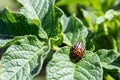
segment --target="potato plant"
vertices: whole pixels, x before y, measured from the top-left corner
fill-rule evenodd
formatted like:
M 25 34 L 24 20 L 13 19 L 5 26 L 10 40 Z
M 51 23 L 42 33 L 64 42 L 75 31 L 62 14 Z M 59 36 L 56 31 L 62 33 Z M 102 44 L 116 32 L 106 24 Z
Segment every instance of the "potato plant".
M 55 0 L 40 0 L 16 0 L 16 4 L 19 4 L 19 8 L 16 10 L 12 10 L 7 6 L 1 9 L 0 10 L 0 55 L 1 59 L 0 60 L 0 80 L 120 80 L 120 5 L 119 7 L 120 2 L 117 0 L 109 0 L 105 2 L 104 0 L 89 0 L 91 1 L 85 0 Z M 76 58 L 72 54 L 71 48 L 77 41 L 85 45 L 85 50 L 83 51 L 84 55 L 76 60 Z M 104 1 L 101 4 L 100 1 Z M 2 5 L 2 1 L 0 4 Z M 66 8 L 67 5 L 67 10 Z

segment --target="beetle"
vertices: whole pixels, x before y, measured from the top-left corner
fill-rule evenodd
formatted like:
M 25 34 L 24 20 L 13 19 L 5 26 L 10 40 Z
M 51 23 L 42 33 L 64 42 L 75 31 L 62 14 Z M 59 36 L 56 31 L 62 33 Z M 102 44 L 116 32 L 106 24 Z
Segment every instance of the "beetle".
M 84 44 L 80 42 L 76 42 L 72 47 L 71 50 L 71 54 L 73 58 L 77 59 L 77 60 L 82 58 L 85 52 L 85 45 Z

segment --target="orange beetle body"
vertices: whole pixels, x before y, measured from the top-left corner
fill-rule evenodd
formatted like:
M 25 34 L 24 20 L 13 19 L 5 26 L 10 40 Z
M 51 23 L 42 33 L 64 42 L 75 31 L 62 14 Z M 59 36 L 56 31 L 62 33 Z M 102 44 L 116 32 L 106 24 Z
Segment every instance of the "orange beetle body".
M 73 58 L 80 59 L 83 57 L 85 51 L 85 47 L 84 44 L 83 44 L 79 42 L 78 42 L 74 44 L 71 49 L 71 53 Z

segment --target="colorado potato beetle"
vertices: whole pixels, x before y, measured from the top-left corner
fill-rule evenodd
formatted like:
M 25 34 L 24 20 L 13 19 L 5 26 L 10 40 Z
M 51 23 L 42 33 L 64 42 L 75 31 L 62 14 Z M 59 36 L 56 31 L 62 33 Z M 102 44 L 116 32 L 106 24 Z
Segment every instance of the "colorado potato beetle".
M 77 42 L 72 46 L 71 50 L 71 54 L 73 58 L 80 59 L 83 57 L 85 51 L 85 47 L 83 43 Z

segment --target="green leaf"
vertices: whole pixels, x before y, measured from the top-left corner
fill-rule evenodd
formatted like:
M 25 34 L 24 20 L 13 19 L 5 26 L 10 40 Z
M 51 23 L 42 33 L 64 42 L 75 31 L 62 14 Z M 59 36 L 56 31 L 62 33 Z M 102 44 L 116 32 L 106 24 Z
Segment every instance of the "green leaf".
M 110 0 L 104 1 L 106 0 L 101 0 L 101 6 L 103 11 L 105 11 L 112 8 L 116 1 L 117 0 Z M 118 1 L 118 3 L 119 3 L 119 2 Z
M 103 49 L 116 49 L 117 51 L 117 47 L 116 43 L 117 43 L 113 36 L 104 34 L 100 34 L 102 35 L 98 35 L 94 38 L 94 42 L 96 50 Z M 99 43 L 103 42 L 102 43 L 102 44 Z M 108 44 L 109 44 L 109 45 L 108 46 Z
M 55 1 L 56 0 L 39 0 L 33 1 L 35 0 L 29 0 L 29 1 L 34 9 L 35 9 L 36 13 L 38 16 L 40 20 L 42 20 L 52 7 L 54 5 Z M 25 0 L 25 1 L 26 1 L 27 0 Z
M 28 19 L 36 19 L 34 18 L 38 19 L 39 17 L 40 21 L 41 21 L 48 12 L 52 7 L 55 1 L 56 0 L 35 0 L 37 1 L 31 0 L 16 0 L 24 7 L 22 7 L 20 12 L 24 14 L 25 15 L 27 15 L 25 16 L 30 18 Z
M 102 49 L 97 51 L 96 50 L 96 55 L 97 53 L 99 57 L 101 62 L 102 66 L 107 69 L 114 70 L 112 69 L 117 69 L 119 72 L 120 74 L 120 64 L 119 66 L 120 62 L 120 53 L 116 52 L 118 51 L 112 50 L 108 50 Z
M 38 20 L 38 16 L 37 16 L 36 12 L 30 2 L 32 1 L 26 0 L 17 0 L 22 6 L 20 9 L 20 13 L 26 16 L 28 19 L 33 20 Z
M 68 17 L 64 14 L 63 14 L 60 20 L 60 21 L 62 25 L 62 32 L 65 31 L 66 27 L 67 29 L 68 22 L 70 18 L 71 17 Z
M 100 24 L 105 21 L 105 17 L 103 16 L 99 17 L 98 17 L 96 21 L 97 24 Z
M 86 28 L 86 30 L 87 30 L 86 32 L 83 31 L 83 33 L 81 32 L 81 34 L 86 34 L 87 35 L 87 37 L 84 36 L 86 41 L 85 42 L 86 43 L 86 50 L 90 50 L 93 51 L 95 49 L 95 47 L 92 41 L 92 39 L 94 37 L 94 33 L 89 29 Z M 67 17 L 64 15 L 62 16 L 61 21 L 63 27 L 62 27 L 62 32 L 63 32 L 68 29 L 67 28 L 72 27 L 72 26 L 69 25 L 70 22 L 69 22 L 72 17 Z M 64 35 L 64 43 L 65 43 L 71 46 L 71 40 L 70 39 L 67 39 L 66 34 Z M 71 33 L 79 34 L 79 32 L 76 33 L 76 31 L 72 31 L 72 29 L 70 30 L 71 31 Z M 76 20 L 76 25 L 78 21 Z M 73 27 L 76 27 L 77 28 L 75 25 Z M 79 39 L 82 37 L 79 37 Z M 68 31 L 69 32 L 69 30 Z M 87 33 L 89 33 L 87 34 Z M 72 21 L 71 21 L 72 22 Z M 81 23 L 82 24 L 82 23 Z M 68 25 L 69 25 L 69 26 Z M 83 25 L 84 26 L 84 25 Z M 79 29 L 79 28 L 78 28 Z M 82 28 L 81 28 L 82 29 Z M 84 29 L 84 28 L 83 28 Z M 82 31 L 82 30 L 81 30 Z M 88 31 L 88 32 L 87 31 Z M 74 36 L 74 35 L 73 35 Z M 69 36 L 70 37 L 70 36 Z M 79 40 L 78 40 L 79 41 Z
M 7 44 L 10 40 L 11 42 L 12 36 L 11 37 L 8 31 L 8 28 L 4 25 L 7 25 L 2 21 L 0 19 L 0 48 L 5 47 L 6 43 Z
M 62 41 L 66 44 L 71 45 L 78 41 L 81 42 L 85 43 L 85 39 L 87 35 L 88 31 L 87 33 L 87 29 L 79 19 L 74 16 L 71 16 L 68 21 L 67 24 L 68 25 L 64 25 L 63 23 L 63 28 L 64 26 L 63 30 L 64 28 L 63 33 L 63 38 L 64 36 L 63 40 L 65 41 Z
M 31 34 L 34 35 L 41 37 L 39 38 L 47 39 L 48 37 L 46 33 L 42 28 L 40 23 L 42 23 L 39 21 L 43 21 L 42 20 L 51 8 L 53 6 L 54 2 L 54 0 L 49 0 L 51 1 L 47 0 L 43 1 L 44 0 L 37 0 L 38 3 L 35 2 L 37 1 L 32 0 L 34 1 L 29 0 L 31 1 L 27 0 L 18 0 L 18 1 L 21 5 L 22 7 L 20 8 L 20 12 L 13 12 L 7 9 L 5 9 L 1 11 L 0 12 L 0 16 L 1 14 L 0 19 L 1 19 L 0 22 L 0 36 L 1 36 L 12 38 L 16 36 L 27 35 Z M 4 38 L 0 39 L 3 40 L 3 39 Z M 7 43 L 6 40 L 5 43 Z M 9 38 L 5 38 L 7 39 Z
M 54 2 L 54 0 L 43 0 L 45 1 L 41 0 L 36 0 L 38 1 L 31 0 L 33 1 L 29 0 L 16 0 L 23 6 L 20 8 L 20 12 L 11 12 L 5 9 L 3 12 L 2 10 L 0 15 L 2 15 L 1 17 L 3 22 L 5 22 L 5 26 L 6 26 L 8 31 L 6 31 L 8 35 L 10 33 L 11 35 L 9 36 L 14 36 L 18 35 L 16 36 L 31 34 L 35 35 L 39 35 L 42 38 L 47 38 L 47 35 L 41 27 L 40 23 L 42 23 L 39 21 L 43 21 L 42 20 L 51 8 L 53 6 Z
M 44 38 L 45 39 L 47 35 L 45 33 L 41 27 L 41 26 L 39 27 L 35 24 L 33 23 L 29 20 L 23 15 L 19 13 L 13 13 L 6 8 L 7 9 L 5 9 L 2 11 L 0 13 L 1 16 L 0 17 L 1 21 L 0 19 L 0 42 L 1 40 L 0 45 L 0 47 L 3 47 L 5 44 L 10 43 L 8 42 L 16 36 L 30 35 L 33 34 L 31 35 L 36 35 L 38 38 L 38 33 L 40 37 L 40 38 Z
M 60 22 L 60 18 L 63 14 L 60 9 L 54 6 L 53 6 L 51 10 L 49 12 L 44 18 L 42 21 L 42 25 L 44 30 L 45 30 L 48 36 L 48 38 L 51 38 L 51 44 L 54 46 L 60 45 L 62 42 L 63 41 L 61 32 L 62 30 L 62 26 Z
M 96 23 L 99 24 L 103 23 L 104 22 L 106 21 L 104 20 L 108 21 L 106 20 L 111 21 L 115 18 L 118 19 L 116 18 L 120 19 L 119 15 L 120 17 L 120 11 L 116 11 L 111 9 L 107 11 L 104 15 L 105 16 L 101 16 L 96 19 Z
M 95 49 L 95 47 L 93 41 L 94 36 L 95 36 L 94 32 L 89 29 L 86 30 L 88 30 L 88 34 L 86 38 L 86 50 L 94 51 Z
M 112 10 L 108 10 L 105 14 L 105 18 L 109 20 L 110 22 L 115 16 L 119 16 L 120 15 L 120 11 L 116 11 L 111 9 Z
M 94 30 L 94 25 L 96 24 L 95 21 L 96 23 L 96 18 L 97 18 L 95 14 L 91 11 L 87 11 L 83 9 L 81 10 L 82 12 L 84 17 L 88 24 L 88 27 L 90 27 L 90 29 Z
M 73 0 L 75 1 L 71 0 L 61 0 L 59 1 L 55 4 L 59 6 L 63 5 L 74 4 L 78 4 L 83 5 L 87 7 L 92 7 L 99 10 L 101 9 L 100 0 L 94 0 L 96 1 L 90 0 L 83 0 L 85 1 L 81 0 Z M 97 4 L 97 5 L 96 6 L 96 4 Z
M 1 58 L 1 62 L 2 66 L 0 66 L 1 72 L 0 79 L 3 80 L 17 80 L 15 79 L 20 80 L 32 80 L 33 77 L 38 74 L 38 73 L 41 69 L 43 62 L 46 57 L 46 56 L 49 51 L 49 49 L 45 42 L 38 40 L 36 37 L 32 36 L 24 36 L 24 38 L 19 40 L 10 46 L 3 55 L 2 60 Z
M 115 79 L 111 76 L 111 75 L 106 72 L 104 74 L 104 79 L 107 80 L 117 80 Z
M 2 39 L 4 40 L 0 39 L 0 48 L 4 47 L 6 43 L 7 44 L 11 39 Z
M 0 39 L 0 48 L 6 47 L 9 46 L 19 40 L 25 38 L 22 36 L 18 36 L 12 39 Z
M 102 48 L 103 50 L 103 48 L 108 49 L 114 49 L 119 50 L 119 37 L 118 39 L 119 35 L 120 23 L 119 24 L 120 16 L 120 12 L 119 11 L 109 10 L 103 15 L 105 16 L 101 16 L 97 18 L 96 23 L 96 27 L 95 25 L 96 30 L 96 34 L 97 33 L 95 38 L 94 39 L 96 47 L 96 49 L 98 49 Z M 103 42 L 103 44 L 98 44 L 101 42 Z
M 55 0 L 35 0 L 37 1 L 31 0 L 19 0 L 17 1 L 23 5 L 23 7 L 22 7 L 20 12 L 29 17 L 30 16 L 36 16 L 36 14 L 38 19 L 39 17 L 39 21 L 42 25 L 43 27 L 44 25 L 42 24 L 46 24 L 48 23 L 42 21 L 46 18 L 47 13 L 48 15 L 50 11 L 51 11 L 52 7 L 55 2 Z M 45 34 L 47 33 L 41 28 L 41 25 L 40 24 L 39 36 L 46 39 L 48 38 L 49 34 Z M 52 19 L 52 16 L 51 17 Z M 48 28 L 48 25 L 47 26 Z
M 94 0 L 96 1 L 90 0 L 83 0 L 85 1 L 81 0 L 58 0 L 56 3 L 56 5 L 61 6 L 72 4 L 77 4 L 78 6 L 78 4 L 83 6 L 85 8 L 91 10 L 92 9 L 93 11 L 93 9 L 98 11 L 102 10 L 100 11 L 105 11 L 114 7 L 113 6 L 115 7 L 113 8 L 119 10 L 119 7 L 118 9 L 119 5 L 120 2 L 116 0 Z M 117 4 L 118 6 L 114 6 Z
M 29 34 L 38 35 L 38 33 L 39 27 L 35 24 L 33 23 L 29 20 L 23 15 L 19 13 L 13 13 L 8 10 L 9 9 L 4 9 L 4 10 L 0 12 L 1 17 L 0 15 L 1 22 L 0 27 L 0 34 L 3 36 L 13 37 L 12 38 L 16 36 L 28 35 Z
M 52 59 L 48 64 L 46 70 L 47 68 L 47 80 L 59 80 L 57 79 L 62 80 L 102 80 L 102 72 L 103 72 L 101 67 L 99 57 L 95 54 L 89 51 L 86 51 L 85 54 L 84 58 L 83 58 L 78 62 L 76 63 L 72 62 L 70 56 L 69 58 L 70 53 L 70 49 L 69 47 L 66 47 L 62 48 L 55 52 Z
M 119 53 L 120 51 L 120 28 L 116 29 L 118 30 L 117 33 L 116 37 L 117 35 L 117 45 Z

